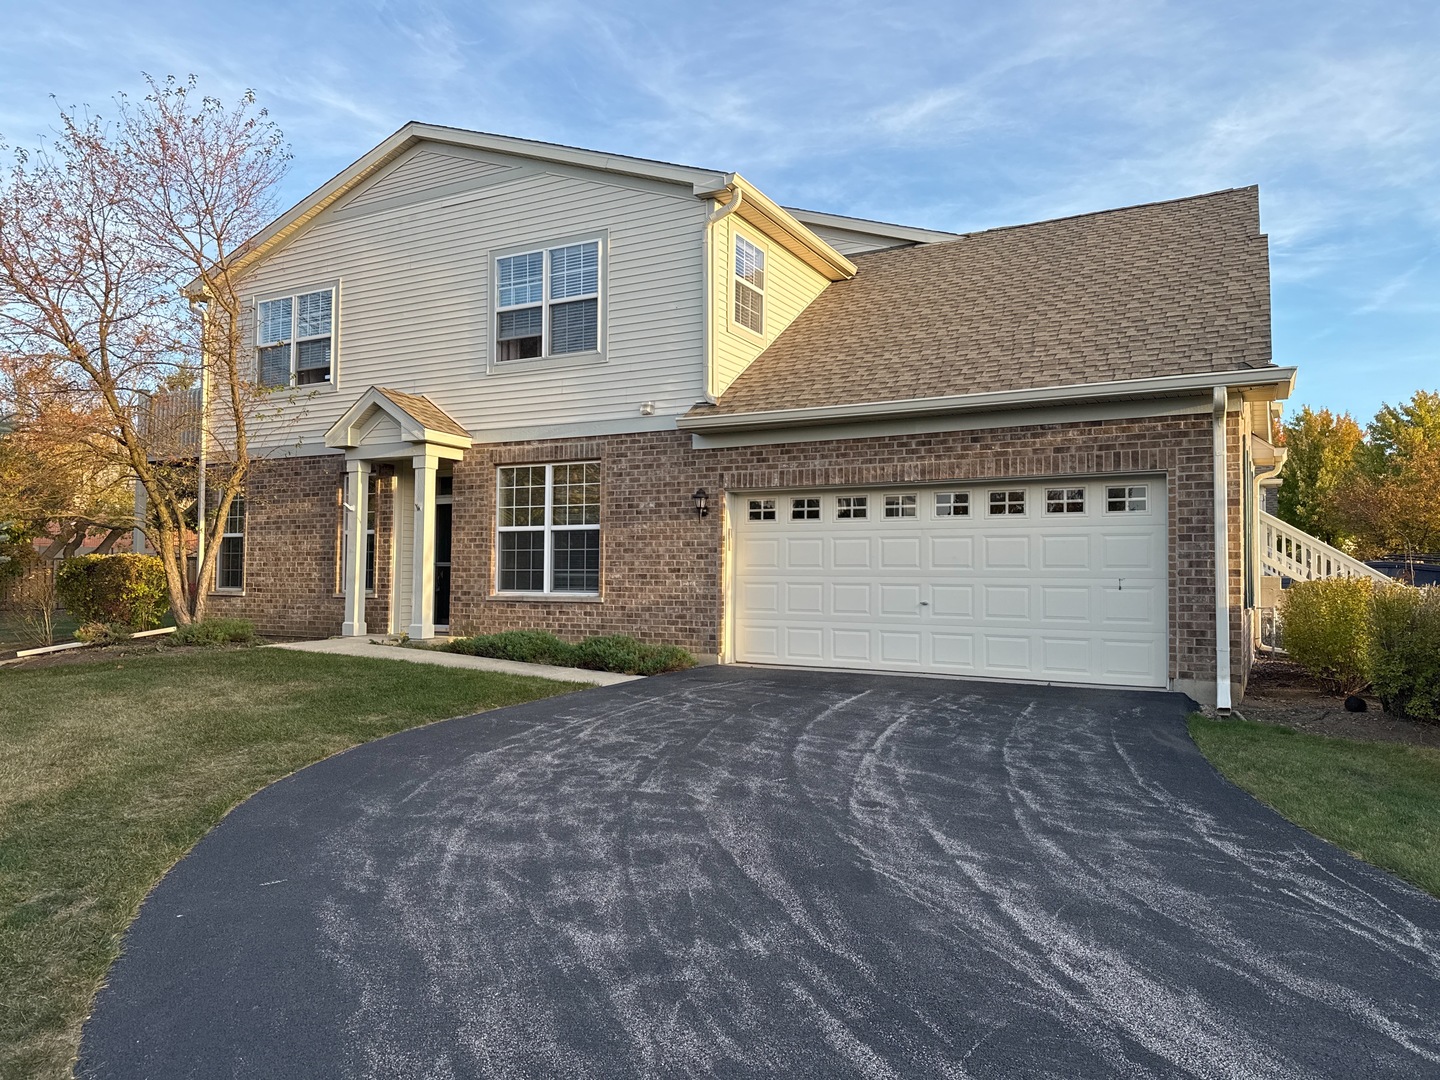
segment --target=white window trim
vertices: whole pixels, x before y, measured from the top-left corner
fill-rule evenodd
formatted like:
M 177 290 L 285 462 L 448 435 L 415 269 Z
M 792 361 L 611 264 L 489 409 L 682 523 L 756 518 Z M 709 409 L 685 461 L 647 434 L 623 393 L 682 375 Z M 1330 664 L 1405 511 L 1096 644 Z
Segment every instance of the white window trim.
M 757 522 L 779 522 L 779 503 L 777 497 L 746 497 L 747 520 Z M 767 512 L 771 515 L 769 517 L 759 516 Z
M 595 598 L 601 595 L 601 589 L 593 591 L 568 590 L 556 591 L 553 587 L 553 573 L 554 535 L 558 532 L 601 531 L 601 521 L 591 525 L 557 525 L 553 523 L 554 503 L 554 470 L 557 466 L 600 465 L 599 460 L 585 460 L 538 463 L 514 463 L 496 467 L 495 510 L 494 596 L 502 598 Z M 499 519 L 503 487 L 503 474 L 506 469 L 538 467 L 545 468 L 544 526 L 500 526 Z M 544 530 L 543 565 L 543 590 L 502 589 L 500 583 L 502 570 L 499 536 L 504 533 L 532 533 Z M 603 549 L 597 584 L 603 584 Z M 603 489 L 600 502 L 603 508 Z
M 770 272 L 770 253 L 767 245 L 738 229 L 732 228 L 729 274 L 731 284 L 728 315 L 728 324 L 731 328 L 760 341 L 766 340 L 765 330 L 768 314 L 766 300 L 768 289 L 764 287 L 757 289 L 738 275 L 738 242 L 742 240 L 761 253 L 764 263 L 762 270 L 768 283 Z M 758 332 L 742 324 L 736 316 L 736 308 L 738 300 L 738 290 L 742 286 L 759 294 L 761 306 L 761 327 Z
M 372 472 L 367 480 L 367 514 L 366 529 L 367 561 L 373 563 L 374 585 L 366 588 L 365 598 L 376 598 L 381 569 L 378 559 L 378 513 L 375 500 L 381 485 L 379 478 Z M 345 507 L 348 490 L 348 474 L 338 487 L 339 527 L 337 531 L 338 550 L 336 596 L 344 597 L 347 579 L 347 564 L 349 548 L 347 524 L 348 516 Z
M 241 529 L 238 533 L 226 531 L 229 525 L 228 512 L 225 521 L 219 523 L 215 540 L 217 548 L 212 592 L 227 595 L 244 595 L 247 573 L 249 508 L 243 494 L 236 496 L 231 505 L 232 510 L 236 501 L 240 501 L 242 510 Z M 241 581 L 239 586 L 221 586 L 220 581 L 224 544 L 225 539 L 239 536 L 241 553 L 240 560 L 240 571 Z
M 933 517 L 937 520 L 946 519 L 964 518 L 968 520 L 972 518 L 974 502 L 971 491 L 952 488 L 932 489 L 931 508 Z M 951 496 L 952 501 L 947 504 L 941 504 L 938 499 L 942 494 Z M 943 513 L 939 507 L 946 505 L 950 508 L 950 513 Z M 960 507 L 964 507 L 963 512 L 958 513 L 954 511 Z M 956 503 L 956 499 L 962 500 Z
M 1078 518 L 1089 517 L 1092 505 L 1091 495 L 1087 484 L 1066 483 L 1054 486 L 1047 484 L 1042 487 L 1043 514 L 1048 517 Z M 1050 506 L 1052 501 L 1049 494 L 1053 491 L 1060 491 L 1064 497 L 1055 501 L 1064 504 L 1064 508 L 1060 510 L 1052 510 Z M 1081 507 L 1078 511 L 1068 509 L 1068 504 L 1075 500 L 1069 499 L 1069 493 L 1079 490 Z
M 254 326 L 253 339 L 255 384 L 267 390 L 301 389 L 305 391 L 328 389 L 333 390 L 339 387 L 341 280 L 335 279 L 295 288 L 272 290 L 255 294 L 251 298 Z M 329 379 L 321 382 L 300 384 L 298 380 L 298 347 L 300 340 L 295 335 L 299 296 L 325 291 L 331 291 L 330 361 Z M 287 386 L 264 387 L 261 383 L 260 356 L 261 349 L 271 347 L 260 342 L 261 329 L 260 308 L 261 303 L 287 298 L 292 298 L 290 353 L 290 380 Z M 315 340 L 324 335 L 316 335 L 303 340 Z
M 835 518 L 837 522 L 869 521 L 870 497 L 868 493 L 837 496 Z M 840 499 L 851 499 L 850 506 L 842 506 L 838 503 Z M 846 511 L 850 511 L 848 516 L 841 516 Z
M 1104 513 L 1108 515 L 1151 515 L 1154 511 L 1154 495 L 1151 489 L 1156 485 L 1148 481 L 1135 482 L 1105 483 L 1103 487 L 1104 499 Z M 1124 509 L 1110 509 L 1110 492 L 1111 488 L 1123 488 L 1127 493 L 1125 499 L 1126 505 Z M 1128 506 L 1132 498 L 1128 491 L 1133 488 L 1141 488 L 1146 490 L 1143 496 L 1146 504 L 1144 509 L 1132 509 Z
M 987 519 L 996 518 L 1025 518 L 1031 516 L 1032 493 L 1027 488 L 1021 487 L 985 488 L 985 512 L 983 516 Z M 993 512 L 991 496 L 1003 492 L 1006 496 L 1005 509 L 1000 513 Z M 1008 498 L 1009 494 L 1019 492 L 1022 497 L 1020 504 L 1022 508 L 1019 513 L 1012 512 L 1009 507 L 1016 504 L 1009 502 Z
M 494 249 L 489 253 L 490 301 L 491 312 L 486 350 L 490 375 L 529 370 L 538 365 L 549 367 L 570 364 L 590 364 L 604 361 L 607 355 L 608 231 L 601 231 L 569 236 L 538 243 L 527 243 Z M 556 354 L 550 354 L 550 309 L 553 303 L 566 303 L 591 298 L 586 296 L 553 300 L 550 294 L 550 250 L 585 243 L 598 244 L 597 292 L 594 296 L 597 302 L 597 349 Z M 499 360 L 500 312 L 536 307 L 532 304 L 500 306 L 499 263 L 501 259 L 539 251 L 543 254 L 542 279 L 542 347 L 540 356 L 508 360 Z
M 904 492 L 887 492 L 882 494 L 880 500 L 880 520 L 896 521 L 901 520 L 918 520 L 920 503 L 918 490 Z M 888 513 L 890 506 L 885 501 L 891 497 L 900 500 L 895 507 L 898 513 L 892 514 Z M 907 498 L 912 501 L 906 503 Z M 904 513 L 908 509 L 910 513 Z

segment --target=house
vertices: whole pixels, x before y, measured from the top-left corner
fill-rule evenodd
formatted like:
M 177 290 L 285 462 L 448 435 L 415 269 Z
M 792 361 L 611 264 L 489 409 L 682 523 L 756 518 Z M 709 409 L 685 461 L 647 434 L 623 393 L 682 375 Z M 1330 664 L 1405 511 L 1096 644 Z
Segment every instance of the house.
M 783 208 L 738 175 L 412 122 L 254 237 L 243 273 L 259 380 L 277 388 L 275 415 L 251 436 L 262 449 L 246 493 L 226 524 L 212 607 L 277 635 L 431 635 L 537 627 L 571 638 L 608 632 L 679 644 L 718 661 L 889 670 L 1048 682 L 1170 688 L 1227 706 L 1244 692 L 1259 577 L 1259 474 L 1278 463 L 1269 421 L 1296 374 L 1271 362 L 1268 256 L 1254 187 L 963 235 Z

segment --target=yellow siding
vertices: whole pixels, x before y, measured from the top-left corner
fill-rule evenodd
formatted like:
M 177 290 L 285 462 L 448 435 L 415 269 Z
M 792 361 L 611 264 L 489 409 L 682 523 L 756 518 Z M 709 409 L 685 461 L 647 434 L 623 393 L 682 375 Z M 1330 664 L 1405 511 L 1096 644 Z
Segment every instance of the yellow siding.
M 731 214 L 713 225 L 711 249 L 711 285 L 712 369 L 710 377 L 710 393 L 718 398 L 755 359 L 827 286 L 827 280 L 789 252 Z M 733 236 L 737 231 L 766 252 L 766 271 L 764 336 L 757 335 L 733 322 Z

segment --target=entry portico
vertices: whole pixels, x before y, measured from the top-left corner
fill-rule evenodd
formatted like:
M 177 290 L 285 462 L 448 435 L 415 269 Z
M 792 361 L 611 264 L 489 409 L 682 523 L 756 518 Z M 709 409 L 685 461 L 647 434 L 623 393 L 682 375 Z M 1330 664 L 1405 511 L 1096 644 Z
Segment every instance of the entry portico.
M 405 632 L 414 640 L 435 636 L 434 599 L 436 496 L 441 462 L 460 460 L 474 442 L 466 429 L 426 397 L 372 385 L 325 433 L 326 447 L 343 450 L 347 461 L 344 503 L 345 552 L 342 588 L 345 600 L 342 636 L 364 636 L 368 631 L 365 619 L 366 575 L 366 526 L 371 470 L 377 462 L 393 463 L 396 473 L 394 550 L 400 554 L 394 561 L 389 633 Z M 413 516 L 401 512 L 403 507 L 414 504 Z

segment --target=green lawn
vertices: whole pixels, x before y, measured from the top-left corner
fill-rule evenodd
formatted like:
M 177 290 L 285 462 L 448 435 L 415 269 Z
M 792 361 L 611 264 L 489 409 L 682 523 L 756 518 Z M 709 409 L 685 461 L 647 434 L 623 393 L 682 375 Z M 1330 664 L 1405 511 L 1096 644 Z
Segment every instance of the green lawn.
M 1297 824 L 1369 862 L 1391 872 L 1440 897 L 1440 749 L 1316 736 L 1283 727 L 1236 720 L 1215 721 L 1192 717 L 1189 731 L 1202 752 L 1225 776 Z
M 576 690 L 573 684 L 395 661 L 379 661 L 269 649 L 171 652 L 22 671 L 0 669 L 0 1077 L 68 1077 L 89 1005 L 119 947 L 121 936 L 150 887 L 228 811 L 259 788 L 308 764 L 361 742 L 438 719 Z

